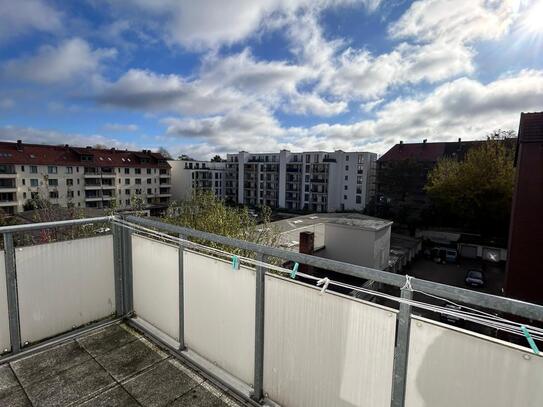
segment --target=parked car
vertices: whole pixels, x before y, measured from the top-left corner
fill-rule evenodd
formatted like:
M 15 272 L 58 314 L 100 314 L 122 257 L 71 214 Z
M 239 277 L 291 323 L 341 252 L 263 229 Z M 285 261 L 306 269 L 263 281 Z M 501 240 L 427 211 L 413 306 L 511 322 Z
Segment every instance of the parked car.
M 464 324 L 464 320 L 458 317 L 451 315 L 442 313 L 441 315 L 440 313 L 440 318 L 441 322 L 442 322 L 457 326 L 463 326 Z M 461 307 L 453 304 L 448 303 L 444 305 L 447 308 L 454 311 L 458 311 L 461 310 Z
M 465 281 L 466 285 L 473 287 L 479 288 L 484 286 L 485 282 L 484 274 L 482 270 L 478 269 L 469 269 L 466 274 Z
M 458 252 L 454 249 L 443 247 L 436 247 L 431 250 L 431 258 L 437 263 L 456 263 L 458 259 Z

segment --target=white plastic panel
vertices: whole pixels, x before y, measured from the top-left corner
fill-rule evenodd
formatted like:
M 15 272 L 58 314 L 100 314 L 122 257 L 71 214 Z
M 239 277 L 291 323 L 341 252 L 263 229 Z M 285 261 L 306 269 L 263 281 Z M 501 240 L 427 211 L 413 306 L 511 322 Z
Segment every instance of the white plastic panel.
M 320 296 L 320 291 L 308 286 L 272 276 L 266 276 L 264 389 L 270 399 L 284 406 L 309 407 L 351 407 L 356 406 L 379 407 L 390 407 L 396 319 L 395 311 L 328 292 Z
M 179 249 L 174 246 L 132 234 L 132 248 L 133 294 L 134 310 L 136 315 L 177 341 L 179 340 Z
M 534 354 L 529 350 L 487 337 L 468 333 L 458 329 L 445 327 L 421 318 L 412 319 L 406 392 L 406 407 L 509 407 L 513 406 L 532 407 L 543 407 L 543 357 Z
M 112 235 L 15 248 L 21 333 L 21 340 L 32 342 L 60 334 L 78 326 L 109 316 L 115 312 L 113 249 Z
M 184 272 L 185 278 L 184 287 L 185 309 L 185 340 L 188 347 L 202 356 L 248 384 L 253 384 L 254 361 L 255 271 L 245 267 L 233 271 L 231 263 L 189 251 L 184 251 Z
M 7 300 L 6 278 L 5 273 L 5 258 L 4 251 L 0 251 L 0 353 L 2 353 L 6 350 L 10 350 L 11 348 L 10 342 L 8 309 Z

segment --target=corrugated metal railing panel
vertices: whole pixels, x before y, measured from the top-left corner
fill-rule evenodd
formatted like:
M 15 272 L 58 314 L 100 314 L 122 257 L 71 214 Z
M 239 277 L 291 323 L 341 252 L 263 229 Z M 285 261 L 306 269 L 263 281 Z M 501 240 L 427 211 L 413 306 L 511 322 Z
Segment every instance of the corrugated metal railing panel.
M 466 406 L 489 407 L 509 407 L 513 406 L 532 407 L 543 407 L 543 357 L 536 355 L 530 350 L 481 335 L 470 333 L 421 318 L 413 318 L 411 322 L 409 357 L 406 390 L 406 407 L 451 407 Z
M 20 316 L 21 338 L 23 342 L 33 342 L 60 334 L 87 323 L 107 317 L 115 312 L 115 303 L 113 261 L 113 247 L 112 236 L 102 236 L 19 248 L 15 249 Z
M 0 251 L 0 353 L 10 350 L 11 346 L 10 341 L 9 322 L 8 311 L 7 296 L 6 281 L 5 264 L 4 251 Z
M 255 270 L 244 267 L 234 271 L 229 262 L 186 250 L 184 254 L 185 343 L 188 347 L 215 364 L 248 384 L 252 384 L 254 372 L 255 316 Z
M 309 407 L 351 407 L 355 406 L 390 407 L 392 381 L 396 319 L 395 311 L 327 292 L 323 295 L 315 288 L 272 276 L 266 276 L 264 389 L 272 400 L 284 406 Z
M 178 247 L 136 235 L 132 235 L 132 259 L 134 312 L 138 316 L 175 340 L 179 341 L 179 275 L 178 269 L 179 251 Z

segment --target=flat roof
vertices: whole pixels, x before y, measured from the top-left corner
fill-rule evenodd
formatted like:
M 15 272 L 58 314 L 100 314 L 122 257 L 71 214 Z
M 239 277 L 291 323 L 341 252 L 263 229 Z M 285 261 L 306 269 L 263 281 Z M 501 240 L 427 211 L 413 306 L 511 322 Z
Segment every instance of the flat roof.
M 315 213 L 281 220 L 272 223 L 282 233 L 313 225 L 322 224 L 334 224 L 347 226 L 372 231 L 378 231 L 392 225 L 392 221 L 355 213 Z

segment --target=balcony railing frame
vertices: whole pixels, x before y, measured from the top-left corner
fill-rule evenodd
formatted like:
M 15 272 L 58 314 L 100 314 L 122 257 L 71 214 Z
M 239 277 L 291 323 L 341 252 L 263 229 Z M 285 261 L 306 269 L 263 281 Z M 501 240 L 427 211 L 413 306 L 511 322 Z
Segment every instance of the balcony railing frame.
M 111 221 L 121 219 L 130 223 L 167 232 L 184 239 L 195 238 L 254 252 L 260 264 L 265 263 L 267 258 L 273 257 L 291 261 L 393 286 L 399 288 L 403 299 L 411 300 L 414 289 L 450 300 L 497 311 L 536 321 L 543 322 L 543 306 L 446 285 L 365 267 L 240 240 L 165 223 L 151 219 L 129 215 L 121 217 L 103 217 L 0 227 L 4 240 L 9 325 L 12 353 L 0 358 L 1 363 L 44 348 L 47 345 L 72 338 L 82 332 L 112 323 L 111 319 L 89 325 L 29 347 L 22 347 L 20 330 L 16 264 L 13 233 Z M 210 376 L 229 386 L 231 390 L 244 397 L 249 395 L 239 386 L 225 378 L 224 372 L 194 355 L 185 346 L 184 325 L 183 274 L 183 243 L 180 241 L 179 260 L 179 348 L 174 348 L 153 331 L 133 320 L 133 298 L 131 229 L 112 221 L 116 317 L 114 321 L 123 319 L 141 329 L 154 340 L 167 347 L 176 355 L 193 364 Z M 399 307 L 393 370 L 391 407 L 399 407 L 404 405 L 411 318 L 411 305 L 402 302 Z M 251 404 L 257 405 L 265 400 L 263 386 L 264 364 L 265 266 L 257 266 L 256 271 L 254 369 L 253 387 Z

